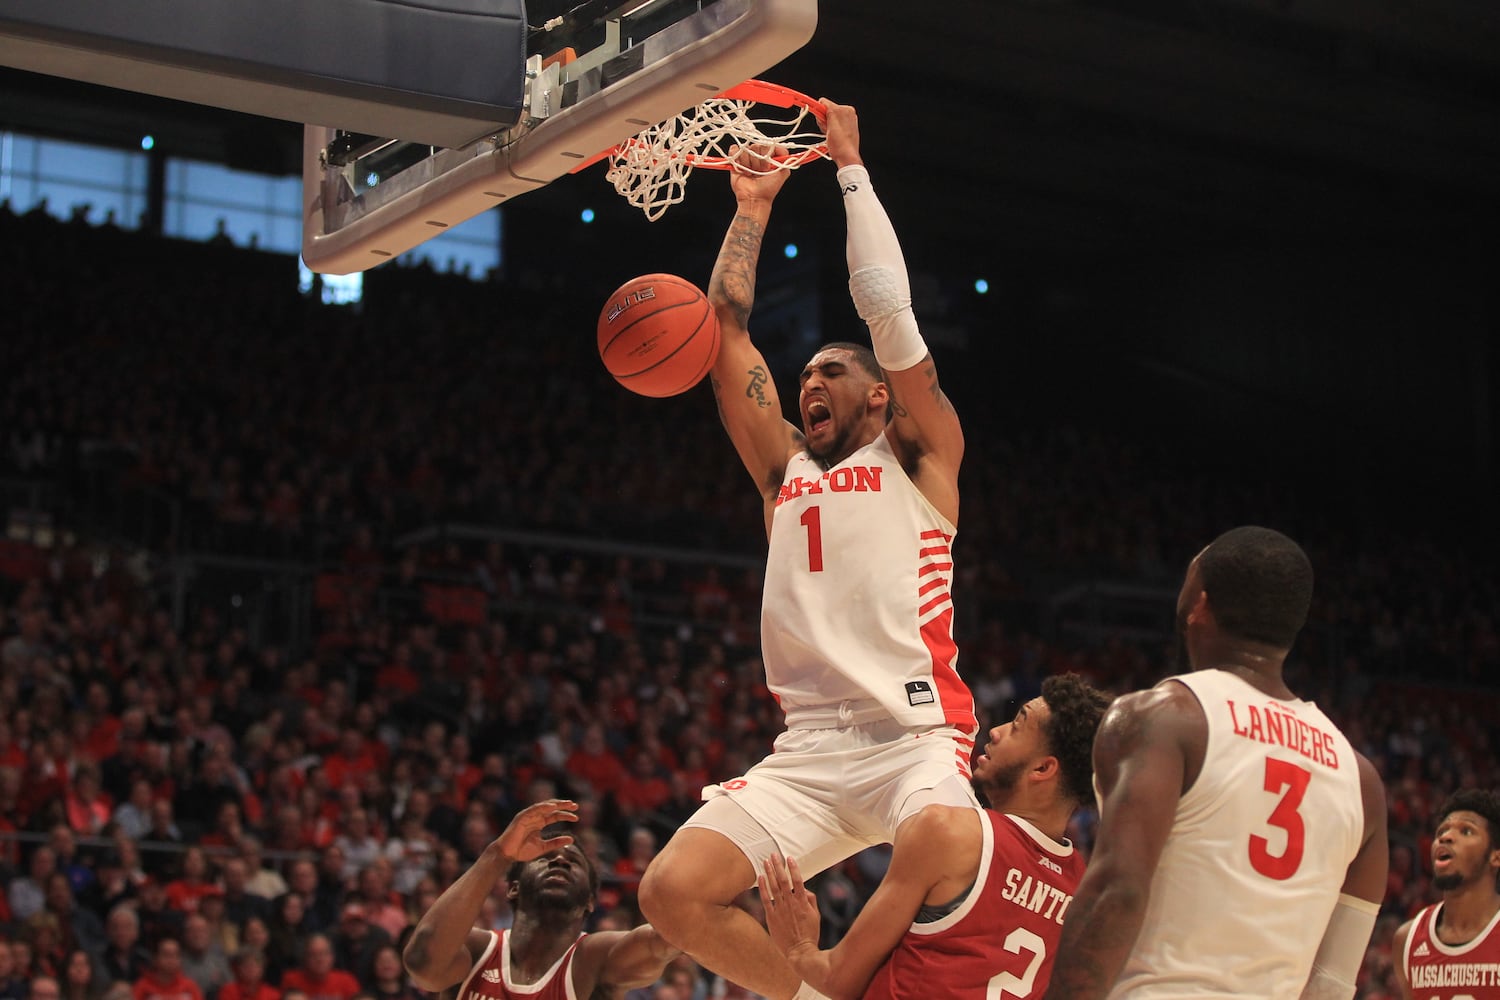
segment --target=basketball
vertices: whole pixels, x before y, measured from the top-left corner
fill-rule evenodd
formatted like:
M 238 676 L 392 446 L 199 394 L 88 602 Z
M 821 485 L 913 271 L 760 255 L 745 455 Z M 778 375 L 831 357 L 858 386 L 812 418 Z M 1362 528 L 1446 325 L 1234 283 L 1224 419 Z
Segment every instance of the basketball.
M 688 280 L 669 274 L 650 274 L 631 279 L 614 292 L 599 315 L 597 330 L 599 356 L 607 369 L 622 386 L 638 394 L 650 397 L 666 397 L 680 394 L 698 383 L 713 365 L 720 347 L 720 326 L 706 295 Z

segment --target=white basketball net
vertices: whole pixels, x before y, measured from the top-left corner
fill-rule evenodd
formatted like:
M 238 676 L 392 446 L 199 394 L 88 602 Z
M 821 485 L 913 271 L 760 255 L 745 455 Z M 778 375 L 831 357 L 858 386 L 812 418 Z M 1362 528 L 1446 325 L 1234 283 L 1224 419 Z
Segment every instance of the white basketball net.
M 762 174 L 793 169 L 814 158 L 828 158 L 822 127 L 810 109 L 799 105 L 783 108 L 746 100 L 716 97 L 646 130 L 612 150 L 607 178 L 625 199 L 643 210 L 649 220 L 657 221 L 669 206 L 684 201 L 686 179 L 695 167 L 730 169 L 738 149 L 758 144 L 782 147 L 784 153 L 740 168 Z

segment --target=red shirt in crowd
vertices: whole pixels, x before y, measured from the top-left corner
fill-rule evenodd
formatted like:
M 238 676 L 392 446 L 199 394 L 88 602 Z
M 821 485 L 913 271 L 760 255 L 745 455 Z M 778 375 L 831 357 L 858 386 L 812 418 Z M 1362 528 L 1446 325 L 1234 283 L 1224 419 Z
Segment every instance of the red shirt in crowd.
M 220 988 L 218 995 L 218 1000 L 280 1000 L 281 991 L 264 982 L 257 983 L 254 987 L 248 988 L 237 981 L 231 981 Z
M 346 971 L 335 969 L 319 979 L 313 979 L 305 969 L 297 968 L 288 971 L 282 976 L 282 990 L 299 989 L 305 992 L 310 1000 L 351 1000 L 362 991 L 355 977 Z M 143 1000 L 139 996 L 135 1000 Z
M 153 973 L 149 973 L 136 980 L 132 988 L 133 1000 L 203 1000 L 201 991 L 197 984 L 186 976 L 180 973 L 172 980 L 162 981 Z

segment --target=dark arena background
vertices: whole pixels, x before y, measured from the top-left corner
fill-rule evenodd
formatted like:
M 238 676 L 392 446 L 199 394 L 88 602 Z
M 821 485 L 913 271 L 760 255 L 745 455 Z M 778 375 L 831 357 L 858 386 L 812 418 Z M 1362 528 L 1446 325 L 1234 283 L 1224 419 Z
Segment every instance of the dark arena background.
M 99 997 L 125 973 L 105 960 L 112 908 L 139 899 L 143 944 L 203 917 L 215 947 L 264 942 L 279 977 L 313 929 L 334 932 L 339 963 L 376 991 L 376 949 L 344 928 L 346 903 L 377 910 L 393 943 L 524 803 L 562 793 L 584 803 L 579 835 L 605 876 L 594 927 L 630 927 L 643 866 L 697 804 L 699 786 L 738 774 L 764 755 L 782 722 L 757 659 L 763 539 L 759 501 L 722 431 L 706 384 L 667 401 L 629 395 L 600 366 L 593 323 L 609 291 L 640 272 L 674 272 L 704 286 L 734 206 L 722 173 L 695 172 L 685 202 L 650 224 L 590 167 L 480 217 L 460 241 L 430 244 L 349 282 L 298 272 L 300 126 L 0 69 L 0 884 L 0 990 L 86 951 Z M 885 0 L 822 10 L 816 37 L 763 78 L 858 106 L 866 160 L 911 266 L 917 314 L 968 438 L 957 561 L 960 662 L 988 725 L 1004 721 L 1053 672 L 1077 670 L 1122 693 L 1174 670 L 1173 603 L 1185 564 L 1214 535 L 1241 522 L 1279 527 L 1307 547 L 1318 575 L 1313 615 L 1292 656 L 1293 688 L 1326 708 L 1387 781 L 1392 852 L 1389 890 L 1361 978 L 1360 997 L 1393 997 L 1391 932 L 1428 901 L 1432 811 L 1453 789 L 1500 786 L 1500 641 L 1496 557 L 1500 174 L 1500 12 L 1477 0 L 1429 0 L 1419 12 L 1389 0 L 963 0 L 925 13 Z M 791 176 L 768 230 L 751 327 L 787 397 L 801 365 L 821 341 L 865 337 L 846 292 L 842 213 L 831 165 L 815 162 Z M 886 855 L 872 849 L 819 878 L 826 940 L 836 940 L 880 878 Z M 691 973 L 638 994 L 668 1000 L 741 994 L 685 962 Z M 501 896 L 485 920 L 510 919 Z

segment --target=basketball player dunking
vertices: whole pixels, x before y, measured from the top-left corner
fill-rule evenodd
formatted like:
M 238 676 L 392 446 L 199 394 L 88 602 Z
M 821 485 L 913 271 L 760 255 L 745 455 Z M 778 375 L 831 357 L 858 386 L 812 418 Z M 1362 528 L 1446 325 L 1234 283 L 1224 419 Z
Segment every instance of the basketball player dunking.
M 902 251 L 861 161 L 855 109 L 826 101 L 828 143 L 846 208 L 851 295 L 870 331 L 874 350 L 843 342 L 821 348 L 800 376 L 801 429 L 787 422 L 766 364 L 747 332 L 764 229 L 785 172 L 730 174 L 738 208 L 715 265 L 709 289 L 724 337 L 711 377 L 723 424 L 763 500 L 769 543 L 762 612 L 762 649 L 768 684 L 782 705 L 788 723 L 772 754 L 741 777 L 704 790 L 705 804 L 675 835 L 646 873 L 639 896 L 643 911 L 667 939 L 724 977 L 774 1000 L 818 995 L 795 973 L 754 918 L 731 905 L 771 854 L 796 856 L 809 876 L 868 846 L 890 840 L 927 803 L 977 807 L 967 775 L 977 726 L 972 696 L 957 674 L 952 632 L 952 542 L 958 517 L 958 470 L 965 446 L 961 429 L 914 319 Z
M 1315 705 L 1297 698 L 1283 681 L 1283 663 L 1306 619 L 1313 588 L 1312 566 L 1296 542 L 1268 528 L 1245 527 L 1220 535 L 1191 562 L 1178 600 L 1178 624 L 1193 671 L 1115 701 L 1102 724 L 1093 749 L 1101 815 L 1095 852 L 1068 914 L 1047 997 L 1068 1000 L 1094 998 L 1351 997 L 1387 882 L 1385 790 L 1375 770 Z
M 1469 788 L 1453 794 L 1440 809 L 1431 852 L 1434 886 L 1444 894 L 1441 902 L 1424 908 L 1396 931 L 1393 943 L 1397 975 L 1405 1000 L 1500 1000 L 1500 794 Z

